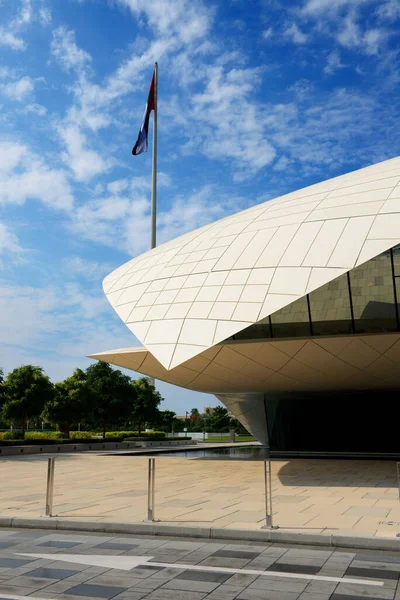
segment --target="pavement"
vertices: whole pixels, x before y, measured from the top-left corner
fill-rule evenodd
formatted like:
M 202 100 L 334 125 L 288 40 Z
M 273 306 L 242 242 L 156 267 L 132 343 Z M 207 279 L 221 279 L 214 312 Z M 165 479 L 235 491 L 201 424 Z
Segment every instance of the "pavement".
M 294 459 L 290 460 L 273 460 L 272 465 L 272 478 L 274 525 L 279 526 L 279 530 L 305 533 L 337 534 L 395 539 L 400 529 L 400 505 L 398 497 L 396 466 L 395 461 Z M 211 460 L 171 457 L 161 454 L 156 456 L 156 477 L 155 516 L 162 524 L 257 531 L 265 522 L 264 474 L 262 462 L 237 460 Z M 148 457 L 92 452 L 88 453 L 56 455 L 54 499 L 54 513 L 59 521 L 140 523 L 147 518 L 147 479 Z M 40 455 L 0 457 L 0 517 L 37 518 L 44 515 L 47 468 L 47 460 L 50 454 Z
M 0 600 L 19 600 L 26 597 L 35 600 L 143 600 L 353 600 L 364 598 L 371 600 L 399 600 L 400 552 L 387 552 L 280 544 L 235 542 L 164 538 L 145 536 L 86 534 L 76 532 L 52 533 L 41 531 L 2 529 L 0 533 Z

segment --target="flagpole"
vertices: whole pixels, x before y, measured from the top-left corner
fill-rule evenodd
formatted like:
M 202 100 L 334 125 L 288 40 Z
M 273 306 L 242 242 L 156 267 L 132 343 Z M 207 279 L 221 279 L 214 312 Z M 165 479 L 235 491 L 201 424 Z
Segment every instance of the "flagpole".
M 155 61 L 154 80 L 154 100 L 153 135 L 152 158 L 152 187 L 151 210 L 151 249 L 156 248 L 156 238 L 157 194 L 157 128 L 158 106 L 158 63 Z M 155 386 L 155 378 L 150 376 L 149 380 L 151 385 Z
M 153 132 L 152 162 L 152 188 L 151 211 L 151 249 L 156 248 L 156 226 L 157 204 L 157 128 L 158 106 L 158 62 L 155 63 L 154 78 L 154 109 Z

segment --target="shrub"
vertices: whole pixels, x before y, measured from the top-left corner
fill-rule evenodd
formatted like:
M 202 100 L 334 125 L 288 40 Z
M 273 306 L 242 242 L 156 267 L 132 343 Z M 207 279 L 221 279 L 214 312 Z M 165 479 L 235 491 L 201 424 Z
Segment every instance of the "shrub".
M 70 439 L 74 440 L 78 439 L 83 440 L 87 440 L 92 439 L 92 438 L 94 434 L 92 432 L 82 431 L 70 431 Z
M 171 436 L 165 439 L 165 435 L 155 435 L 155 431 L 152 437 L 143 435 L 135 437 L 129 437 L 124 439 L 125 442 L 135 442 L 142 441 L 140 442 L 157 441 L 176 441 L 189 440 L 193 439 L 191 437 L 187 437 Z
M 127 437 L 130 436 L 134 436 L 136 432 L 130 431 L 115 431 L 113 432 L 107 432 L 105 437 L 107 442 L 108 441 L 121 441 Z
M 111 432 L 106 432 L 106 440 L 111 441 L 109 440 L 116 441 L 121 441 L 127 438 L 127 437 L 131 438 L 135 438 L 139 437 L 139 433 L 136 431 L 115 431 Z M 141 432 L 140 437 L 146 440 L 159 439 L 167 437 L 165 432 L 151 431 L 153 432 Z
M 144 438 L 146 440 L 150 440 L 148 441 L 155 440 L 160 440 L 166 438 L 166 433 L 164 432 L 159 432 L 156 431 L 152 432 L 144 432 L 140 434 L 140 437 Z
M 0 440 L 13 440 L 17 438 L 18 438 L 19 434 L 12 431 L 8 431 L 4 432 L 0 432 Z
M 63 439 L 63 435 L 62 432 L 52 432 L 48 433 L 42 432 L 30 432 L 26 433 L 25 438 L 27 441 L 34 440 L 41 440 L 45 441 L 52 440 L 58 440 Z
M 82 439 L 77 438 L 72 440 L 70 439 L 40 439 L 24 439 L 4 440 L 0 439 L 0 447 L 11 446 L 19 446 L 23 445 L 32 446 L 32 445 L 39 446 L 55 445 L 66 444 L 74 445 L 82 443 L 86 444 L 90 443 L 94 449 L 98 444 L 100 448 L 103 443 L 105 443 L 103 439 L 94 440 Z M 122 440 L 109 439 L 105 441 L 112 442 L 119 442 Z

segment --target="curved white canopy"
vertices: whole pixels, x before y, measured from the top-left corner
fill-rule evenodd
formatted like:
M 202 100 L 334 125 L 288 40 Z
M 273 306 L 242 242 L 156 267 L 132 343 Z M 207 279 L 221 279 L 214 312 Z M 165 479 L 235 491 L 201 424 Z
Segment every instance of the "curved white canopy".
M 306 188 L 271 200 L 187 234 L 160 246 L 124 264 L 105 278 L 103 286 L 108 299 L 122 320 L 165 369 L 172 369 L 278 310 L 400 242 L 400 157 L 398 157 Z

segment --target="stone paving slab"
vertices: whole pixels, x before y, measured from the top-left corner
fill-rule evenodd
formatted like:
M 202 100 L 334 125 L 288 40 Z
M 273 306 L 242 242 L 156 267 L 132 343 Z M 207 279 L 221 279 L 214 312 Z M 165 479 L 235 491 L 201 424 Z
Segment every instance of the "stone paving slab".
M 298 459 L 294 460 L 273 460 L 272 475 L 274 522 L 283 531 L 356 535 L 395 538 L 400 529 L 400 506 L 398 498 L 395 461 Z M 156 459 L 156 517 L 162 524 L 211 528 L 259 530 L 264 521 L 264 492 L 263 463 L 258 461 L 192 459 L 159 455 Z M 75 520 L 77 524 L 83 520 L 95 523 L 106 522 L 123 522 L 140 523 L 147 518 L 147 474 L 148 458 L 143 456 L 109 455 L 94 453 L 57 455 L 55 472 L 54 513 L 59 521 Z M 5 518 L 37 518 L 44 515 L 46 477 L 48 455 L 0 457 L 0 481 L 4 482 L 0 499 L 0 516 Z
M 88 534 L 72 532 L 25 531 L 3 529 L 1 539 L 12 542 L 9 548 L 3 550 L 3 560 L 9 561 L 0 576 L 0 599 L 16 600 L 16 596 L 56 600 L 283 600 L 354 600 L 358 599 L 379 600 L 399 600 L 400 553 L 354 549 L 350 550 L 295 545 L 254 542 L 201 540 L 157 539 L 151 536 L 128 535 Z M 154 559 L 155 553 L 166 560 L 177 559 L 177 567 L 143 564 L 125 570 L 118 568 L 122 557 L 135 556 Z M 202 562 L 225 559 L 236 573 L 202 569 Z M 101 551 L 108 559 L 108 565 L 101 567 L 79 563 L 79 556 L 99 556 Z M 51 558 L 24 557 L 25 565 L 9 562 L 19 557 L 17 553 L 51 554 Z M 323 579 L 330 565 L 340 565 L 342 571 L 334 581 Z M 271 563 L 257 568 L 260 574 L 247 574 L 248 565 L 264 558 Z M 232 567 L 237 560 L 245 560 L 245 569 Z M 127 548 L 116 556 L 114 546 Z M 196 558 L 191 566 L 184 566 L 191 556 Z M 70 540 L 72 545 L 64 545 Z M 90 547 L 90 555 L 85 553 Z M 378 586 L 370 585 L 378 581 Z

